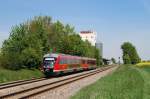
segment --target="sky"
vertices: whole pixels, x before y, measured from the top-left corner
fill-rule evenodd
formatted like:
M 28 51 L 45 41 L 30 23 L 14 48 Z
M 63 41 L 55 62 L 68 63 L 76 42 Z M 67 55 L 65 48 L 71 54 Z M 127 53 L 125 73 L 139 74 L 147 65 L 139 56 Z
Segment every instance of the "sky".
M 120 47 L 123 42 L 127 42 L 128 41 L 132 43 L 136 47 L 140 57 L 144 60 L 150 60 L 150 45 L 149 47 L 150 39 L 150 0 L 1 0 L 0 3 L 0 47 L 2 46 L 2 42 L 9 37 L 9 34 L 11 30 L 12 26 L 14 26 L 21 23 L 33 18 L 35 16 L 40 16 L 38 15 L 46 16 L 44 15 L 51 16 L 54 21 L 59 20 L 65 24 L 70 24 L 70 25 L 75 27 L 76 32 L 78 32 L 84 30 L 92 30 L 97 32 L 97 41 L 99 41 L 103 43 L 103 57 L 108 58 L 114 57 L 114 58 L 118 59 L 118 57 L 122 57 L 122 52 Z

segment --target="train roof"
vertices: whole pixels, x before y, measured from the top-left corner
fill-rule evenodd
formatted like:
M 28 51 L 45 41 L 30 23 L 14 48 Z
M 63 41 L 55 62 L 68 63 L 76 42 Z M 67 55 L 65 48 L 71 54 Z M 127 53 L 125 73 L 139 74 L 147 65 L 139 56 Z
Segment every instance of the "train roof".
M 44 57 L 58 57 L 59 55 L 60 54 L 52 53 L 47 53 L 49 54 L 45 54 Z
M 44 57 L 53 57 L 57 58 L 59 56 L 72 56 L 72 55 L 65 54 L 57 53 L 47 53 L 49 54 L 45 54 Z M 93 60 L 95 60 L 95 58 L 91 58 L 78 56 L 73 56 L 74 57 L 79 57 L 83 59 L 87 59 L 88 61 L 88 59 Z

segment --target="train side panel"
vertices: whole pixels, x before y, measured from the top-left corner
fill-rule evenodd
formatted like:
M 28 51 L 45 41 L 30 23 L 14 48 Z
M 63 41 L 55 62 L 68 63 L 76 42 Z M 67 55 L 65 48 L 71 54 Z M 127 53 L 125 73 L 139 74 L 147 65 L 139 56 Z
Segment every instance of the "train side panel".
M 64 55 L 58 54 L 59 55 L 54 55 L 58 57 L 55 57 L 55 60 L 56 58 L 53 68 L 53 70 L 49 71 L 51 73 L 48 73 L 48 71 L 45 72 L 48 74 L 58 74 L 62 73 L 73 72 L 82 70 L 86 70 L 96 68 L 96 60 L 91 58 L 81 57 L 68 55 Z

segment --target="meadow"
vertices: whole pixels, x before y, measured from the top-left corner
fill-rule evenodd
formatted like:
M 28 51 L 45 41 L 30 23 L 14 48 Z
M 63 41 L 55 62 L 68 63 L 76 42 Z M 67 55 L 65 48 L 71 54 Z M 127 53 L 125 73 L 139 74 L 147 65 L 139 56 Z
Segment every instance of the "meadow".
M 150 99 L 150 66 L 148 67 L 143 66 L 142 68 L 137 66 L 127 65 L 121 65 L 116 71 L 111 74 L 106 76 L 101 79 L 100 79 L 95 83 L 82 89 L 73 96 L 72 95 L 71 99 Z
M 2 68 L 0 68 L 0 83 L 8 82 L 12 81 L 21 80 L 27 79 L 38 78 L 44 76 L 42 72 L 36 69 L 30 69 L 32 70 L 27 69 L 15 70 L 17 71 L 13 70 L 9 70 Z

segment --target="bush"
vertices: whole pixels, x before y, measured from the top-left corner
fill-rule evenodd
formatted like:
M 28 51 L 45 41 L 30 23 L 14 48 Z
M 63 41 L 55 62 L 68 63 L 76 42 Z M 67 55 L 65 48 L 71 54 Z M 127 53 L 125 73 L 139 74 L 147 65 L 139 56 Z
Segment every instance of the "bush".
M 13 70 L 24 68 L 37 68 L 40 64 L 42 59 L 41 59 L 44 54 L 49 53 L 49 50 L 52 49 L 56 48 L 58 53 L 62 53 L 67 54 L 81 56 L 87 57 L 98 58 L 95 54 L 99 54 L 97 52 L 95 53 L 95 47 L 91 45 L 88 41 L 82 41 L 79 35 L 75 33 L 74 28 L 69 25 L 65 25 L 58 21 L 53 23 L 51 21 L 51 17 L 45 16 L 40 16 L 36 17 L 32 20 L 26 22 L 16 26 L 12 28 L 9 38 L 5 40 L 2 46 L 1 55 L 1 65 L 9 69 L 15 69 Z
M 129 42 L 126 42 L 122 44 L 121 47 L 121 48 L 123 52 L 123 58 L 124 64 L 136 64 L 140 62 L 141 60 L 139 56 L 135 47 Z

